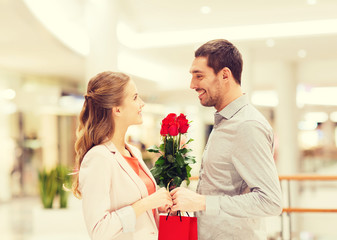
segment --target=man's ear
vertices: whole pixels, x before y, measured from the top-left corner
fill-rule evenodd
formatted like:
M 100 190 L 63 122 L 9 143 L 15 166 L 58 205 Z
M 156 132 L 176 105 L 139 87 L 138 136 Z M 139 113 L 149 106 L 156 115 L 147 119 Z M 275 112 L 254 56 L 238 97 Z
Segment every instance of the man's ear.
M 225 67 L 222 69 L 221 70 L 221 77 L 223 80 L 227 80 L 229 75 L 229 70 L 230 72 L 229 68 Z
M 231 76 L 231 70 L 229 68 L 225 67 L 221 70 L 221 76 L 223 80 L 228 80 L 229 76 Z
M 118 116 L 120 116 L 121 112 L 121 111 L 120 107 L 112 107 L 112 111 L 113 115 Z

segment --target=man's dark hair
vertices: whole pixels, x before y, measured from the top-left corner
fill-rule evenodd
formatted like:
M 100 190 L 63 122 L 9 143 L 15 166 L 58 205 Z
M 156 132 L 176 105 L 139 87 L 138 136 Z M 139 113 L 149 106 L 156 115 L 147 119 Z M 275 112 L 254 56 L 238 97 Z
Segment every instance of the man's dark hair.
M 222 68 L 226 67 L 230 69 L 237 83 L 241 85 L 241 77 L 243 62 L 242 57 L 240 53 L 236 47 L 230 42 L 224 39 L 218 39 L 216 40 L 212 40 L 204 44 L 195 51 L 195 57 L 207 57 L 207 65 L 213 69 L 216 75 Z

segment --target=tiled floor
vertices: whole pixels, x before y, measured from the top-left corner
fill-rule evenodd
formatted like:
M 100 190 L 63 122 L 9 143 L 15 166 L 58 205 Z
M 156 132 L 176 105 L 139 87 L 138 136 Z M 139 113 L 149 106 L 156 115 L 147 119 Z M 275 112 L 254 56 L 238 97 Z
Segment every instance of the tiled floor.
M 80 201 L 74 198 L 70 198 L 69 207 L 68 209 L 58 209 L 56 208 L 48 210 L 42 208 L 38 198 L 17 198 L 7 203 L 0 203 L 0 239 L 3 240 L 69 240 L 89 240 L 89 239 L 83 220 L 81 210 Z
M 16 198 L 9 202 L 3 203 L 0 202 L 0 240 L 90 240 L 86 230 L 82 214 L 81 205 L 81 201 L 73 197 L 69 197 L 69 207 L 66 209 L 60 209 L 56 208 L 48 210 L 42 208 L 39 198 Z M 320 214 L 298 214 L 293 217 L 293 224 L 303 230 L 292 240 L 337 240 L 337 231 L 335 227 L 337 220 L 337 214 L 332 213 Z M 317 204 L 324 207 L 336 208 L 337 194 L 334 187 L 327 190 L 321 187 L 316 186 L 315 191 L 309 191 L 308 193 L 302 192 L 301 206 L 313 207 Z M 274 217 L 267 220 L 269 232 L 276 237 L 280 228 L 280 217 Z

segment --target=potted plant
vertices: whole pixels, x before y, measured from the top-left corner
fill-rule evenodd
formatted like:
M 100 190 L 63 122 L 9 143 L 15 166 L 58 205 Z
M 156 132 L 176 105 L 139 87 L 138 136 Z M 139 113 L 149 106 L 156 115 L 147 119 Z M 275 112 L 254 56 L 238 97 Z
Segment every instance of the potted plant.
M 60 208 L 67 208 L 68 199 L 69 195 L 69 190 L 66 188 L 70 185 L 71 181 L 71 177 L 69 174 L 68 168 L 62 165 L 58 165 L 56 168 L 57 176 L 57 195 L 59 195 L 59 201 L 60 199 L 59 205 L 60 203 Z
M 55 195 L 56 195 L 58 186 L 56 179 L 57 179 L 57 174 L 56 169 L 48 170 L 44 169 L 40 171 L 39 172 L 39 188 L 41 200 L 44 208 L 52 208 Z

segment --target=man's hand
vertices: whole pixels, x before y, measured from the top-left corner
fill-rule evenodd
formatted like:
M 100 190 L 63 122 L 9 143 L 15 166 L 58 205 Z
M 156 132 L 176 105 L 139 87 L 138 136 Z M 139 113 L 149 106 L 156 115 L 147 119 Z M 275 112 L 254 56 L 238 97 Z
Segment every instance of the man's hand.
M 170 209 L 173 211 L 179 211 L 177 210 L 184 211 L 189 211 L 193 212 L 198 211 L 202 211 L 206 209 L 206 201 L 205 196 L 196 193 L 192 191 L 185 188 L 177 187 L 179 188 L 176 188 L 170 192 L 173 202 L 173 207 Z

